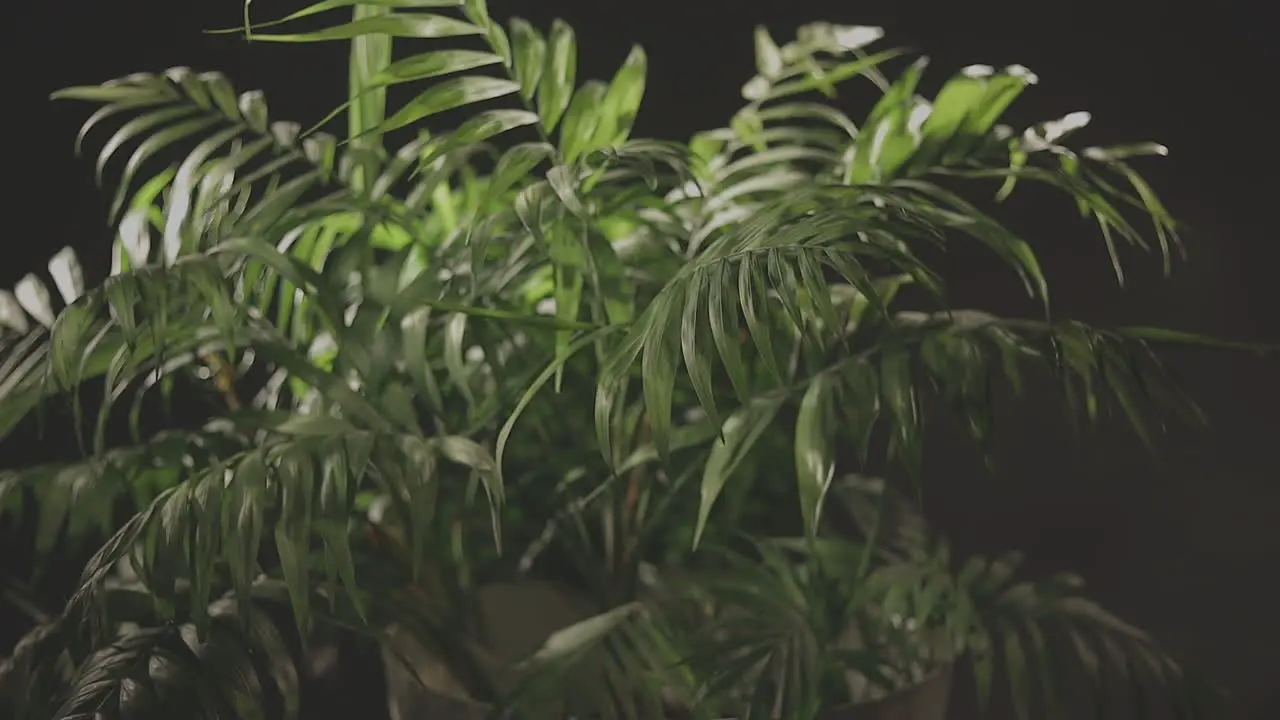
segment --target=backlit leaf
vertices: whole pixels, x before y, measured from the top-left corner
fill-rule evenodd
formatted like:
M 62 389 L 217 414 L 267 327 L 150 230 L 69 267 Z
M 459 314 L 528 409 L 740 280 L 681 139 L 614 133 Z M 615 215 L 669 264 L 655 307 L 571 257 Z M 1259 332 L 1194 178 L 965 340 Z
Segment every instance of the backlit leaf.
M 412 124 L 436 114 L 462 106 L 511 94 L 519 90 L 519 85 L 512 81 L 482 76 L 467 76 L 447 80 L 435 85 L 407 103 L 387 120 L 378 130 L 384 133 Z
M 422 13 L 412 14 L 385 14 L 362 18 L 345 24 L 307 33 L 281 34 L 254 34 L 253 39 L 257 41 L 293 43 L 302 43 L 347 40 L 375 34 L 387 35 L 392 37 L 430 39 L 483 34 L 483 30 L 469 23 L 444 16 Z
M 574 31 L 569 25 L 557 19 L 553 24 L 547 44 L 546 62 L 537 94 L 537 104 L 539 113 L 542 118 L 544 130 L 549 133 L 554 131 L 568 106 L 575 89 L 577 69 L 577 49 Z
M 537 92 L 546 64 L 547 42 L 538 31 L 524 19 L 513 18 L 510 24 L 510 35 L 512 46 L 515 74 L 520 86 L 521 95 L 526 101 L 532 100 Z

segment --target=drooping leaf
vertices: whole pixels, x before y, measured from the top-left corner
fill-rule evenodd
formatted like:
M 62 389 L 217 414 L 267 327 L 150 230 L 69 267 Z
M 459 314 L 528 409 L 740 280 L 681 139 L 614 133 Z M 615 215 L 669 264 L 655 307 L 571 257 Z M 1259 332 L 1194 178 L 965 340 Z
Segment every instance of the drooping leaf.
M 669 294 L 665 299 L 660 297 L 652 308 L 657 319 L 644 341 L 641 368 L 645 408 L 654 443 L 660 457 L 668 460 L 670 449 L 670 433 L 672 406 L 677 369 L 675 353 L 680 338 L 679 314 L 664 312 L 666 304 L 674 304 L 674 299 Z
M 493 510 L 495 540 L 501 549 L 500 529 L 497 524 L 498 514 L 504 500 L 504 490 L 496 461 L 487 449 L 468 438 L 457 436 L 447 436 L 440 439 L 440 449 L 445 458 L 472 469 L 481 479 Z
M 533 381 L 524 391 L 519 401 L 499 432 L 495 452 L 495 466 L 500 480 L 502 476 L 502 462 L 505 450 L 515 426 L 520 417 L 541 388 L 573 357 L 583 349 L 590 346 L 619 329 L 617 326 L 608 326 L 593 331 L 576 339 L 570 343 L 563 353 L 559 353 L 551 362 Z
M 711 422 L 718 427 L 723 424 L 715 399 L 715 393 L 713 381 L 713 369 L 710 356 L 700 345 L 700 336 L 703 336 L 701 304 L 709 279 L 705 276 L 700 276 L 689 284 L 686 292 L 680 324 L 680 343 L 686 369 L 700 404 L 706 412 Z
M 714 444 L 704 467 L 701 483 L 699 513 L 693 541 L 696 546 L 706 528 L 711 510 L 730 477 L 751 451 L 775 417 L 782 406 L 782 398 L 776 395 L 758 399 L 731 415 L 725 422 L 720 439 Z
M 817 375 L 811 382 L 802 399 L 796 424 L 794 449 L 797 482 L 805 527 L 810 536 L 816 536 L 825 496 L 835 475 L 835 450 L 834 445 L 836 388 L 833 375 Z

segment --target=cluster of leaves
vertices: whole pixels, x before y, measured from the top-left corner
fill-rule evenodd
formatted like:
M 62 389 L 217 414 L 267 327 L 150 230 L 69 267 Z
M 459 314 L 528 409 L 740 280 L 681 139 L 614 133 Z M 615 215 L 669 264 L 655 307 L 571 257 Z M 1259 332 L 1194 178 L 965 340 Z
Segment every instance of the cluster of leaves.
M 104 383 L 90 461 L 0 475 L 0 511 L 30 493 L 41 507 L 41 552 L 52 549 L 64 524 L 78 534 L 89 516 L 115 533 L 86 569 L 77 599 L 0 676 L 70 651 L 66 629 L 81 612 L 101 613 L 106 582 L 125 559 L 155 602 L 158 623 L 109 614 L 89 646 L 99 650 L 123 622 L 158 629 L 130 634 L 98 654 L 67 654 L 76 668 L 61 717 L 75 717 L 110 692 L 124 708 L 148 656 L 186 662 L 227 614 L 213 597 L 251 598 L 262 573 L 279 581 L 303 636 L 319 616 L 315 598 L 350 606 L 349 626 L 411 623 L 414 612 L 373 614 L 369 597 L 414 589 L 431 628 L 464 628 L 470 592 L 491 578 L 538 574 L 573 583 L 605 613 L 552 638 L 527 669 L 586 663 L 604 674 L 572 709 L 633 718 L 677 698 L 708 710 L 741 702 L 744 680 L 790 710 L 785 717 L 809 717 L 831 701 L 819 651 L 841 632 L 831 612 L 775 613 L 798 602 L 814 562 L 770 551 L 765 564 L 724 560 L 719 591 L 774 605 L 743 605 L 726 619 L 777 617 L 757 632 L 716 634 L 711 653 L 804 682 L 784 687 L 747 668 L 727 679 L 681 660 L 708 639 L 682 613 L 644 599 L 666 585 L 641 579 L 682 567 L 702 538 L 724 543 L 784 503 L 799 504 L 798 534 L 816 543 L 837 465 L 878 456 L 877 430 L 887 432 L 889 456 L 913 474 L 920 462 L 924 401 L 936 396 L 953 406 L 980 442 L 990 441 L 992 386 L 1040 366 L 1058 374 L 1067 398 L 1091 416 L 1114 406 L 1145 434 L 1144 398 L 1196 413 L 1163 372 L 1149 343 L 1193 339 L 1152 329 L 1104 330 L 1048 319 L 1048 285 L 1031 244 L 951 188 L 999 178 L 1002 199 L 1023 179 L 1056 187 L 1098 224 L 1120 274 L 1117 239 L 1146 247 L 1124 210 L 1138 209 L 1152 221 L 1166 261 L 1178 241 L 1173 221 L 1126 158 L 1164 151 L 1149 145 L 1072 150 L 1060 142 L 1088 118 L 1078 113 L 1017 132 L 999 123 L 1011 102 L 1037 79 L 1023 68 L 967 67 L 928 101 L 917 94 L 923 60 L 889 80 L 882 71 L 901 51 L 865 52 L 880 31 L 814 23 L 781 47 L 763 29 L 756 33 L 757 75 L 742 88 L 747 104 L 728 124 L 683 144 L 630 138 L 645 86 L 645 54 L 635 47 L 609 83 L 578 79 L 575 32 L 559 21 L 545 34 L 519 19 L 500 25 L 481 0 L 328 0 L 245 31 L 260 42 L 351 41 L 350 99 L 314 130 L 271 119 L 261 92 L 236 93 L 223 75 L 178 69 L 61 91 L 56 97 L 98 103 L 80 138 L 110 118 L 127 117 L 98 152 L 98 175 L 131 145 L 111 212 L 118 229 L 111 277 L 89 291 L 70 251 L 55 256 L 49 270 L 64 307 L 34 274 L 0 296 L 0 438 L 52 396 L 78 392 L 91 381 Z M 884 629 L 910 597 L 919 621 L 948 617 L 950 657 L 966 650 L 975 611 L 942 603 L 946 558 L 872 554 L 835 586 Z M 1045 319 L 1008 319 L 951 307 L 933 258 L 955 240 L 987 247 L 1046 307 Z M 145 393 L 183 381 L 215 386 L 226 408 L 198 433 L 145 438 L 136 419 Z M 974 565 L 951 584 L 1020 611 L 1103 617 L 1051 592 L 1024 608 L 1002 565 Z M 402 552 L 404 578 L 369 580 L 352 547 L 371 527 Z M 809 96 L 864 77 L 884 92 L 861 124 Z M 911 639 L 859 666 L 886 692 L 914 680 Z M 117 402 L 132 399 L 136 448 L 107 450 L 104 429 Z M 268 29 L 347 8 L 351 20 L 294 34 Z M 1010 675 L 1034 664 L 1024 646 L 1004 644 Z M 102 507 L 127 496 L 137 513 L 121 526 Z M 431 49 L 395 60 L 392 43 L 429 40 Z M 399 108 L 388 108 L 388 88 L 424 86 Z M 344 141 L 319 129 L 345 111 Z M 461 109 L 468 113 L 456 128 L 428 130 Z M 283 717 L 294 717 L 291 691 L 280 684 Z M 182 641 L 174 628 L 187 622 L 199 640 Z M 46 718 L 49 708 L 26 708 L 19 717 Z M 830 656 L 853 668 L 856 652 Z
M 1100 710 L 1121 697 L 1143 708 L 1154 684 L 1170 690 L 1165 699 L 1179 717 L 1196 717 L 1214 708 L 1215 692 L 1156 647 L 1150 637 L 1081 595 L 1082 579 L 1067 572 L 1038 580 L 1020 580 L 1021 554 L 1011 553 L 995 559 L 973 556 L 958 561 L 909 503 L 880 480 L 847 475 L 835 483 L 831 492 L 839 501 L 826 521 L 829 532 L 815 540 L 803 537 L 756 540 L 742 551 L 716 550 L 714 570 L 648 598 L 644 604 L 628 604 L 564 630 L 539 652 L 561 679 L 571 668 L 601 670 L 609 677 L 582 685 L 617 688 L 616 676 L 634 675 L 630 696 L 615 696 L 608 707 L 620 717 L 657 717 L 636 709 L 684 702 L 695 717 L 816 717 L 836 704 L 866 702 L 890 696 L 950 671 L 958 657 L 970 659 L 978 697 L 985 707 L 994 699 L 994 679 L 1003 676 L 1017 718 L 1057 717 L 1068 707 L 1092 704 Z M 655 668 L 667 668 L 656 685 L 652 681 Z

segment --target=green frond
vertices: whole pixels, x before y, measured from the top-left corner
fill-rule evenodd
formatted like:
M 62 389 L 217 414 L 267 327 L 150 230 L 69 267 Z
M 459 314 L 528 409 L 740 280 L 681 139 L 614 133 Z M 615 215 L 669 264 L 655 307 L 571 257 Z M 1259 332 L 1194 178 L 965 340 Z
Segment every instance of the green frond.
M 972 662 L 980 700 L 989 703 L 996 676 L 1003 677 L 1019 717 L 1044 717 L 1058 711 L 1069 697 L 1088 696 L 1096 702 L 1119 697 L 1137 708 L 1157 691 L 1168 695 L 1180 712 L 1203 713 L 1211 700 L 1172 658 L 1161 652 L 1147 635 L 1080 595 L 1082 580 L 1068 573 L 1025 582 L 1017 577 L 1022 556 L 1015 552 L 993 560 L 975 556 L 953 565 L 948 549 L 901 496 L 879 480 L 849 477 L 835 483 L 841 510 L 851 522 L 859 541 L 825 539 L 815 548 L 822 567 L 855 587 L 847 606 L 859 645 L 878 637 L 892 647 L 900 667 L 919 661 L 925 673 L 966 653 Z M 850 578 L 849 562 L 866 551 L 864 541 L 875 541 L 877 560 Z M 1076 689 L 1065 684 L 1077 675 L 1063 673 L 1064 664 L 1074 664 L 1090 686 Z M 1117 681 L 1127 684 L 1117 689 L 1106 685 Z M 904 627 L 908 633 L 892 637 Z
M 176 616 L 161 616 L 144 586 L 116 583 L 99 591 L 94 609 L 70 607 L 65 615 L 30 632 L 0 669 L 0 686 L 12 691 L 22 686 L 31 705 L 15 708 L 14 718 L 62 717 L 67 718 L 141 718 L 159 714 L 187 717 L 299 718 L 302 662 L 288 628 L 279 623 L 284 606 L 277 582 L 261 578 L 239 600 L 224 596 L 203 609 L 203 627 L 190 623 L 184 602 Z M 332 624 L 345 622 L 341 612 L 323 614 L 325 621 Z
M 184 481 L 184 468 L 207 468 L 212 462 L 244 449 L 244 438 L 211 428 L 203 432 L 166 431 L 148 439 L 145 444 L 102 451 L 81 462 L 35 467 L 0 474 L 0 514 L 22 515 L 31 499 L 37 512 L 36 553 L 42 557 L 52 553 L 62 536 L 72 543 L 107 538 L 117 530 L 113 511 L 124 499 L 131 508 L 145 508 L 158 494 Z
M 1100 705 L 1109 697 L 1121 697 L 1133 707 L 1141 707 L 1157 691 L 1169 698 L 1177 712 L 1195 715 L 1209 710 L 1212 699 L 1204 694 L 1176 661 L 1161 651 L 1147 635 L 1077 593 L 1083 587 L 1080 578 L 1066 573 L 1035 582 L 1012 582 L 1018 558 L 1012 557 L 989 563 L 979 558 L 972 559 L 960 574 L 967 582 L 959 589 L 967 594 L 982 622 L 975 627 L 973 659 L 980 677 L 988 677 L 997 658 L 1003 665 L 1014 706 L 1021 718 L 1039 717 L 1061 704 L 1072 691 L 1063 686 L 1061 663 L 1072 662 L 1085 674 L 1093 701 Z M 1107 686 L 1119 682 L 1120 688 Z

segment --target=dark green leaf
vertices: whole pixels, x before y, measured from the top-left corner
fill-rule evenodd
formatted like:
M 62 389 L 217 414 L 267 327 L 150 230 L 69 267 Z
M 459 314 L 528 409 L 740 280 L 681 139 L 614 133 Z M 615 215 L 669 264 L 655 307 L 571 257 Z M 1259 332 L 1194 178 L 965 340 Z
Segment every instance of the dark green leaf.
M 825 497 L 835 474 L 835 450 L 834 446 L 836 386 L 834 377 L 821 373 L 812 379 L 802 399 L 796 423 L 794 450 L 796 472 L 802 515 L 807 533 L 812 537 L 816 536 Z
M 705 350 L 701 350 L 698 343 L 701 335 L 702 315 L 700 308 L 706 289 L 707 279 L 706 274 L 698 274 L 687 287 L 681 321 L 680 342 L 685 365 L 699 401 L 713 424 L 718 427 L 723 423 L 715 401 L 711 359 Z
M 674 299 L 668 294 L 656 300 L 653 308 L 655 323 L 644 340 L 642 363 L 643 391 L 648 422 L 652 432 L 655 447 L 663 461 L 668 460 L 670 448 L 670 428 L 673 396 L 676 377 L 676 355 L 680 342 L 680 315 L 669 310 Z
M 538 392 L 563 366 L 570 359 L 583 349 L 598 342 L 606 336 L 618 330 L 618 326 L 610 326 L 595 330 L 576 339 L 568 345 L 563 353 L 559 353 L 543 371 L 538 375 L 524 392 L 516 406 L 500 430 L 496 444 L 495 455 L 495 466 L 500 480 L 502 476 L 502 461 L 506 446 L 516 423 Z
M 771 423 L 782 406 L 781 398 L 775 395 L 759 398 L 730 416 L 722 428 L 721 436 L 713 446 L 704 468 L 701 484 L 698 520 L 694 535 L 695 548 L 703 533 L 712 508 L 729 478 L 750 452 Z

